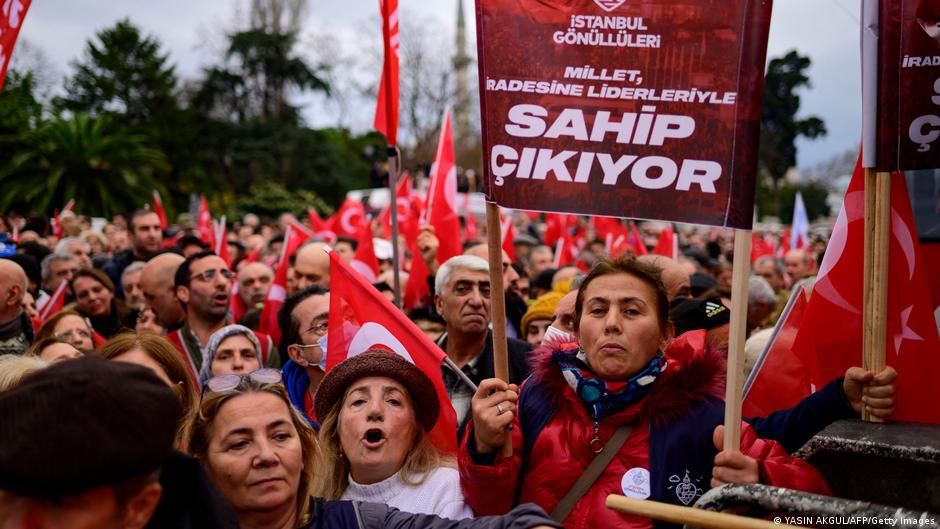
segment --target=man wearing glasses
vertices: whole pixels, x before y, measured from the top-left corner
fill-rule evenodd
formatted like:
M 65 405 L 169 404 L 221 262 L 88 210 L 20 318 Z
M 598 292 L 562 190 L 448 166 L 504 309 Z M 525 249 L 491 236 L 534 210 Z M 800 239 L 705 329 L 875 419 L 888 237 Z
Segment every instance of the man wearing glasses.
M 278 323 L 283 335 L 279 347 L 282 358 L 290 358 L 283 366 L 283 376 L 292 404 L 299 410 L 303 412 L 315 429 L 320 429 L 314 412 L 313 398 L 325 373 L 326 354 L 320 342 L 327 334 L 330 297 L 329 290 L 322 285 L 314 284 L 298 291 L 286 299 L 278 314 Z
M 176 295 L 185 313 L 184 325 L 179 329 L 170 333 L 166 337 L 180 352 L 194 379 L 201 368 L 209 338 L 215 331 L 232 322 L 229 310 L 234 273 L 230 270 L 224 260 L 211 251 L 204 251 L 192 255 L 184 260 L 177 269 L 174 280 Z M 266 334 L 255 332 L 261 346 L 261 364 L 270 367 L 279 367 L 280 363 L 271 338 Z

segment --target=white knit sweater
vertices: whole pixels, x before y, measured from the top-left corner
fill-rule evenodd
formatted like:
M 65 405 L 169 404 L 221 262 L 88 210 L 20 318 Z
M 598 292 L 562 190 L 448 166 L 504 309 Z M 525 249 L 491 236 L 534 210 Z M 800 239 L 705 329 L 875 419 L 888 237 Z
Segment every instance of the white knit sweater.
M 383 481 L 372 484 L 358 484 L 349 475 L 349 485 L 341 498 L 345 500 L 353 500 L 386 504 L 405 512 L 437 515 L 445 518 L 456 519 L 473 518 L 473 511 L 465 503 L 460 486 L 458 470 L 441 466 L 432 471 L 420 485 L 410 485 L 403 482 L 399 472 Z

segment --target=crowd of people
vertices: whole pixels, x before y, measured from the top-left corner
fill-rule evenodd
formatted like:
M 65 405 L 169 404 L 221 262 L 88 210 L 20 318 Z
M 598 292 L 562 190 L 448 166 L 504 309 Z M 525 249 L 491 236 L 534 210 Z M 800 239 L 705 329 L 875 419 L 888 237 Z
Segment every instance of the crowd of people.
M 394 353 L 374 348 L 327 368 L 330 292 L 329 248 L 353 263 L 360 239 L 315 235 L 292 255 L 284 289 L 275 283 L 275 268 L 292 214 L 267 224 L 251 214 L 231 227 L 224 256 L 212 251 L 186 216 L 165 231 L 157 214 L 145 208 L 93 228 L 91 219 L 69 212 L 59 215 L 55 236 L 42 220 L 7 217 L 0 226 L 6 254 L 0 264 L 0 527 L 241 527 L 245 528 L 498 527 L 638 528 L 668 525 L 605 508 L 608 493 L 689 506 L 708 489 L 727 483 L 762 483 L 826 495 L 829 489 L 821 473 L 792 454 L 827 424 L 868 411 L 877 417 L 889 418 L 894 404 L 894 369 L 871 374 L 856 366 L 791 409 L 742 422 L 740 449 L 724 449 L 724 382 L 731 300 L 731 232 L 698 227 L 681 228 L 673 256 L 653 254 L 662 225 L 640 225 L 640 240 L 610 256 L 612 248 L 586 217 L 566 228 L 578 255 L 563 261 L 548 241 L 543 219 L 515 214 L 516 237 L 501 263 L 490 263 L 486 241 L 464 240 L 464 254 L 440 261 L 434 228 L 422 226 L 414 254 L 400 244 L 401 290 L 414 264 L 426 265 L 430 294 L 405 312 L 461 372 L 442 367 L 439 380 Z M 753 262 L 747 297 L 748 369 L 752 366 L 797 281 L 810 286 L 826 242 L 821 236 L 806 248 L 767 253 Z M 509 380 L 494 376 L 492 296 L 505 299 Z M 388 299 L 395 300 L 392 243 L 378 236 L 372 241 L 380 271 L 368 280 Z M 457 453 L 445 453 L 427 436 L 447 406 L 455 410 Z M 278 299 L 277 340 L 261 330 L 265 301 Z M 609 458 L 598 478 L 587 482 L 583 470 L 604 451 Z M 504 292 L 491 292 L 490 265 L 502 267 Z M 434 390 L 441 382 L 449 401 Z

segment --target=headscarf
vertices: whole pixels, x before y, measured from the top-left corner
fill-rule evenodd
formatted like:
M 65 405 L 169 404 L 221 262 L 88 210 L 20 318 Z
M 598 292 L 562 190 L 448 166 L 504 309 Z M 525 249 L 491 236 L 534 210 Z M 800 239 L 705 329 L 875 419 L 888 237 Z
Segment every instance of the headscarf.
M 245 335 L 252 344 L 260 364 L 261 352 L 261 347 L 260 343 L 252 330 L 242 325 L 233 324 L 221 328 L 213 333 L 210 337 L 207 344 L 206 351 L 199 374 L 199 386 L 201 387 L 212 377 L 211 366 L 217 351 L 221 343 L 226 339 L 232 336 L 239 335 Z

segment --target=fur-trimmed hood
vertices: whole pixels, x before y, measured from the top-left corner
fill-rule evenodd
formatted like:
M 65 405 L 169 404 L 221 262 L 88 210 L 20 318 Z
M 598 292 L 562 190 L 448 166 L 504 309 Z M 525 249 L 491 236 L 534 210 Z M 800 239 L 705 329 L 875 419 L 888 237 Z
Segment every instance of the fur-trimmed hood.
M 666 370 L 654 383 L 653 389 L 645 399 L 645 412 L 653 423 L 660 424 L 685 414 L 697 403 L 706 400 L 723 398 L 726 378 L 726 363 L 724 355 L 717 350 L 706 345 L 705 330 L 687 332 L 672 341 L 665 352 L 668 364 Z M 576 398 L 558 366 L 558 359 L 575 356 L 578 351 L 577 343 L 556 343 L 544 344 L 531 353 L 532 375 L 526 383 L 538 382 L 545 385 L 556 407 L 560 407 L 567 397 Z

